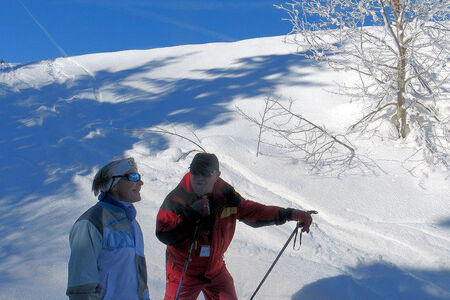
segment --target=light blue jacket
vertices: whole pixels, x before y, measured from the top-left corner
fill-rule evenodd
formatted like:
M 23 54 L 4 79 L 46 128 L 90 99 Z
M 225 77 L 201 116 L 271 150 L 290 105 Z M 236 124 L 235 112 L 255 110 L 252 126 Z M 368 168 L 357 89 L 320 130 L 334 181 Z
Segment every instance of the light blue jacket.
M 135 219 L 135 211 L 133 205 L 126 207 L 108 194 L 104 199 L 85 212 L 74 224 L 69 236 L 71 252 L 68 269 L 68 287 L 66 292 L 70 300 L 149 300 L 149 295 L 147 284 L 147 274 L 142 233 L 138 223 Z

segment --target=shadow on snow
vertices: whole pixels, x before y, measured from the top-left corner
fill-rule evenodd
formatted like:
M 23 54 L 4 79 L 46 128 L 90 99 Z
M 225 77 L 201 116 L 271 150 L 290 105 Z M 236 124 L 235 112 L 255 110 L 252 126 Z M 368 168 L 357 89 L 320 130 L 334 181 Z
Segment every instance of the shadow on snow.
M 89 175 L 93 168 L 100 166 L 130 149 L 136 142 L 143 142 L 154 151 L 167 148 L 164 138 L 150 134 L 136 136 L 132 132 L 120 129 L 144 129 L 164 123 L 191 123 L 195 128 L 200 128 L 217 119 L 219 115 L 230 111 L 225 105 L 237 97 L 263 97 L 270 93 L 280 81 L 299 80 L 291 84 L 313 85 L 313 82 L 302 81 L 302 77 L 308 74 L 291 72 L 291 66 L 304 67 L 313 64 L 295 55 L 272 55 L 246 58 L 236 61 L 242 66 L 237 68 L 220 68 L 198 71 L 210 76 L 203 79 L 191 79 L 169 80 L 144 78 L 146 73 L 170 63 L 174 58 L 148 63 L 137 68 L 115 72 L 102 71 L 95 73 L 95 79 L 86 75 L 61 83 L 57 81 L 39 88 L 24 88 L 17 92 L 17 88 L 0 85 L 0 105 L 1 133 L 0 168 L 3 178 L 0 182 L 2 192 L 0 213 L 2 217 L 0 231 L 3 241 L 0 247 L 0 285 L 6 284 L 21 273 L 16 269 L 29 261 L 42 259 L 49 248 L 55 249 L 55 253 L 60 253 L 61 257 L 47 258 L 53 262 L 67 260 L 67 235 L 71 225 L 78 216 L 79 210 L 67 218 L 75 204 L 64 203 L 57 197 L 70 198 L 76 190 L 73 181 L 74 175 Z M 144 83 L 165 91 L 156 95 L 128 85 L 124 82 L 132 76 L 136 78 L 142 77 Z M 96 101 L 84 95 L 94 93 L 97 99 L 104 88 L 126 101 L 115 103 Z M 16 72 L 21 66 L 11 69 L 0 70 L 0 72 Z M 221 118 L 219 122 L 228 122 L 231 118 Z M 276 79 L 269 76 L 277 73 Z
M 437 271 L 413 269 L 403 270 L 393 265 L 379 264 L 372 265 L 360 266 L 354 269 L 350 270 L 349 275 L 343 275 L 322 279 L 305 286 L 291 297 L 292 300 L 357 300 L 361 299 L 368 300 L 425 300 L 450 299 L 450 270 L 435 270 Z

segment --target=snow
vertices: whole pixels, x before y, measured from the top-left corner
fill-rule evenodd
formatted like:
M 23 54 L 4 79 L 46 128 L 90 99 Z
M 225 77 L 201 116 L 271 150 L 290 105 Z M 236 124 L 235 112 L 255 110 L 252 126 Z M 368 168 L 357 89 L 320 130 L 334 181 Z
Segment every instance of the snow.
M 358 104 L 332 92 L 335 81 L 349 81 L 355 78 L 345 72 L 335 73 L 316 63 L 295 55 L 296 47 L 283 43 L 283 37 L 270 37 L 236 42 L 181 46 L 158 49 L 95 54 L 30 63 L 3 66 L 0 70 L 1 131 L 0 144 L 1 196 L 0 219 L 0 299 L 60 299 L 65 297 L 69 251 L 67 234 L 75 220 L 96 201 L 90 190 L 92 179 L 99 167 L 118 156 L 134 156 L 145 183 L 141 191 L 143 200 L 137 204 L 138 218 L 144 233 L 151 299 L 163 299 L 165 285 L 164 246 L 154 235 L 156 214 L 165 195 L 176 186 L 187 170 L 194 153 L 182 156 L 196 147 L 188 141 L 172 135 L 161 136 L 144 130 L 158 126 L 200 142 L 207 151 L 216 153 L 220 159 L 222 176 L 243 196 L 266 204 L 319 210 L 309 235 L 304 234 L 301 249 L 296 251 L 289 246 L 254 299 L 450 299 L 450 189 L 448 172 L 421 168 L 419 173 L 410 171 L 406 160 L 414 151 L 412 143 L 396 141 L 389 137 L 389 126 L 381 126 L 378 134 L 369 136 L 349 135 L 358 157 L 348 169 L 337 160 L 317 173 L 296 153 L 284 154 L 265 144 L 256 158 L 257 129 L 235 112 L 236 105 L 255 117 L 263 108 L 263 99 L 270 95 L 295 99 L 295 109 L 304 116 L 336 133 L 344 133 L 349 125 L 360 117 Z M 249 298 L 296 225 L 292 223 L 255 229 L 239 223 L 234 239 L 225 257 L 240 299 Z M 270 141 L 270 134 L 264 134 L 263 139 Z

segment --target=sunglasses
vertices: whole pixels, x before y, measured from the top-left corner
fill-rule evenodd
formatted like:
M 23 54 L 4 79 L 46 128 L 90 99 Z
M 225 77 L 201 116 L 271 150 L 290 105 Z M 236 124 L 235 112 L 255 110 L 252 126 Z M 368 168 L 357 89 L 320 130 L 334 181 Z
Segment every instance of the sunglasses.
M 141 175 L 138 173 L 128 173 L 130 174 L 126 174 L 118 176 L 113 176 L 113 178 L 124 178 L 129 181 L 133 182 L 137 182 L 141 180 Z

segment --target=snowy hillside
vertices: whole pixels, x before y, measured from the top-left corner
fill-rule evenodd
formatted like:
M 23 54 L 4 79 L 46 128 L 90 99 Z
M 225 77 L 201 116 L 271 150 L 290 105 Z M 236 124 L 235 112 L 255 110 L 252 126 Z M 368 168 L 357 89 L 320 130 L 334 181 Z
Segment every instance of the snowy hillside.
M 154 236 L 156 213 L 166 194 L 176 186 L 186 171 L 194 153 L 176 161 L 195 147 L 190 141 L 171 135 L 161 136 L 144 130 L 159 126 L 193 139 L 197 136 L 202 146 L 219 157 L 222 175 L 244 197 L 267 204 L 318 210 L 311 233 L 304 236 L 300 252 L 289 246 L 255 299 L 450 299 L 450 175 L 441 170 L 412 172 L 405 160 L 414 151 L 413 144 L 387 139 L 389 128 L 381 127 L 379 134 L 369 137 L 349 136 L 358 157 L 349 167 L 338 162 L 322 172 L 310 172 L 311 167 L 295 153 L 283 154 L 266 144 L 256 158 L 257 128 L 236 113 L 236 105 L 255 117 L 263 109 L 263 98 L 272 95 L 295 99 L 295 111 L 336 133 L 341 133 L 360 116 L 358 104 L 332 93 L 335 81 L 353 81 L 351 74 L 330 72 L 325 67 L 293 54 L 295 47 L 284 44 L 282 36 L 227 43 L 183 46 L 150 50 L 95 54 L 30 63 L 0 66 L 0 168 L 2 176 L 0 183 L 0 300 L 64 299 L 67 279 L 68 233 L 75 220 L 96 201 L 89 188 L 97 169 L 115 157 L 134 156 L 143 175 L 142 201 L 136 205 L 145 240 L 151 299 L 163 299 L 165 285 L 164 246 Z M 291 224 L 254 229 L 240 223 L 225 258 L 240 299 L 248 299 L 294 228 Z M 265 140 L 270 142 L 270 135 L 264 135 Z

